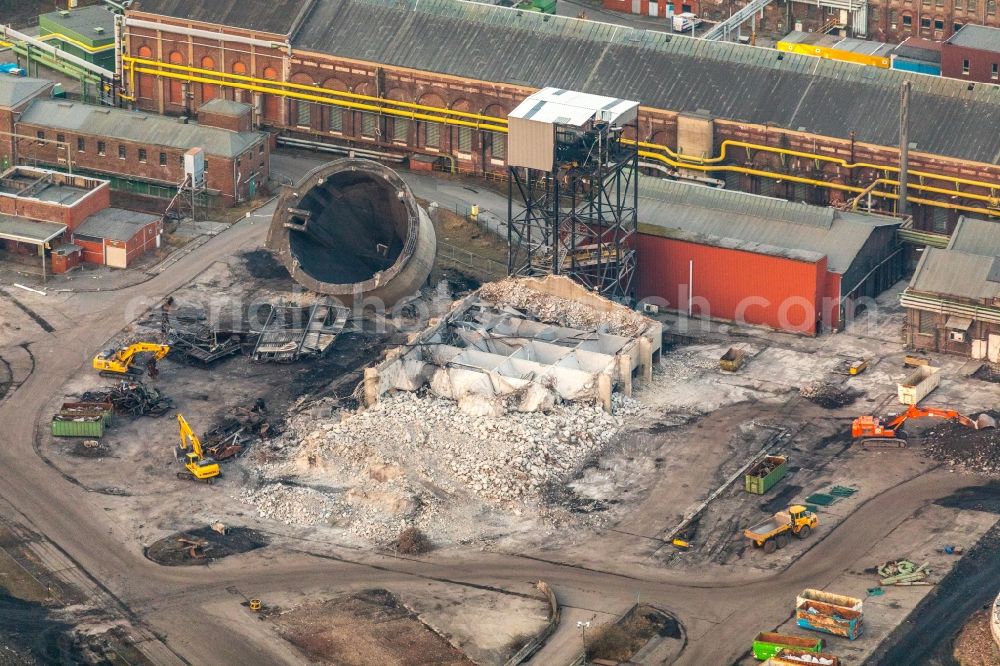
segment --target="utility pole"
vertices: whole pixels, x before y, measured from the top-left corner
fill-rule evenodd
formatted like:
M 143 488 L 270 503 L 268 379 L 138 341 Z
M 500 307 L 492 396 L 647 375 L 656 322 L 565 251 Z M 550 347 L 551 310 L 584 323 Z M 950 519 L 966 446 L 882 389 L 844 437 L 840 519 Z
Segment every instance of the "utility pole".
M 900 162 L 897 214 L 906 215 L 908 211 L 907 191 L 908 173 L 909 130 L 908 121 L 911 85 L 909 81 L 904 81 L 901 86 L 899 132 L 899 142 Z

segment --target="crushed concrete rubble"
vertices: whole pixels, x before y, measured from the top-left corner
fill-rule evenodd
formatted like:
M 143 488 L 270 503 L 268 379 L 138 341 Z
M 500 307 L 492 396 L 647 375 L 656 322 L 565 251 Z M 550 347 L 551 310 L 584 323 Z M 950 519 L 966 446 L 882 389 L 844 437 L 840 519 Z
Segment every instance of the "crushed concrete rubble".
M 605 330 L 609 333 L 629 337 L 637 336 L 648 326 L 648 320 L 639 313 L 623 308 L 616 308 L 611 312 L 601 312 L 580 302 L 544 293 L 532 288 L 515 278 L 509 278 L 501 281 L 484 284 L 479 291 L 480 298 L 500 308 L 507 307 L 525 312 L 537 320 L 585 330 Z
M 945 422 L 936 425 L 925 432 L 923 438 L 925 452 L 932 458 L 972 473 L 989 475 L 995 477 L 1000 477 L 1000 429 L 990 428 L 979 430 L 970 429 L 958 423 Z M 987 412 L 990 416 L 997 417 L 997 412 Z
M 518 515 L 528 508 L 538 515 L 544 514 L 548 484 L 567 482 L 588 459 L 609 444 L 643 408 L 635 400 L 615 394 L 613 414 L 596 404 L 579 402 L 557 404 L 544 413 L 519 413 L 513 405 L 499 416 L 470 416 L 454 401 L 406 392 L 395 392 L 364 411 L 317 419 L 306 413 L 293 418 L 282 436 L 248 455 L 259 483 L 236 498 L 255 507 L 260 516 L 293 525 L 344 527 L 359 538 L 386 544 L 407 526 L 418 526 L 435 539 L 437 529 L 472 537 L 479 528 L 474 522 L 456 527 L 448 515 L 453 506 L 474 499 L 488 507 Z

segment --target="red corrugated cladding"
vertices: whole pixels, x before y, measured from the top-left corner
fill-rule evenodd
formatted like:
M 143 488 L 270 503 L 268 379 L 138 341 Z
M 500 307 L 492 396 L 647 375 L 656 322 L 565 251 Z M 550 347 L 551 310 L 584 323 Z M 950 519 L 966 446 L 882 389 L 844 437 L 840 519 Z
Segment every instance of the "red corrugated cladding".
M 721 319 L 736 320 L 783 330 L 814 335 L 821 303 L 835 291 L 839 297 L 839 277 L 836 286 L 830 283 L 826 257 L 816 261 L 803 261 L 739 250 L 723 248 L 644 234 L 638 236 L 638 295 L 640 299 L 658 298 L 664 300 L 667 308 L 686 312 L 688 305 L 689 263 L 693 261 L 692 308 L 694 313 Z M 827 326 L 836 323 L 827 312 L 823 312 L 823 323 Z

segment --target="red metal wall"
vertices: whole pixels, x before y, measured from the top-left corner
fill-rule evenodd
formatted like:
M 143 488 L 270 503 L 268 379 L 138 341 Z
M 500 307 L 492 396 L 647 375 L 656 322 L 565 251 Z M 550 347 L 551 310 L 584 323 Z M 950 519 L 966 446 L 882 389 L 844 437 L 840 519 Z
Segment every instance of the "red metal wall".
M 640 234 L 637 246 L 638 258 L 638 295 L 640 299 L 656 298 L 665 300 L 667 308 L 686 311 L 688 306 L 689 262 L 693 262 L 693 312 L 715 318 L 735 320 L 741 319 L 747 323 L 812 335 L 816 334 L 816 319 L 828 290 L 826 257 L 815 263 Z M 824 313 L 824 323 L 831 323 Z

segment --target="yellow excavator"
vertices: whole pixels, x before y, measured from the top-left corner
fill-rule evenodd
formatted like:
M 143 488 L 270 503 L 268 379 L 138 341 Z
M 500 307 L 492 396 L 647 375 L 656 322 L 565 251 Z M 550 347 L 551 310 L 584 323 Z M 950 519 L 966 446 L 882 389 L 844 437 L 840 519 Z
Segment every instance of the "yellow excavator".
M 182 415 L 178 413 L 177 418 L 179 425 L 181 443 L 179 449 L 184 455 L 184 463 L 186 471 L 177 473 L 178 479 L 204 481 L 210 484 L 221 474 L 219 465 L 214 459 L 204 456 L 202 447 L 199 439 Z
M 118 350 L 110 349 L 98 354 L 93 360 L 92 364 L 95 370 L 99 370 L 102 376 L 111 376 L 116 377 L 141 375 L 143 371 L 139 368 L 133 368 L 132 365 L 138 354 L 151 352 L 153 354 L 150 373 L 154 374 L 155 362 L 163 359 L 170 351 L 170 346 L 155 343 L 139 342 Z

